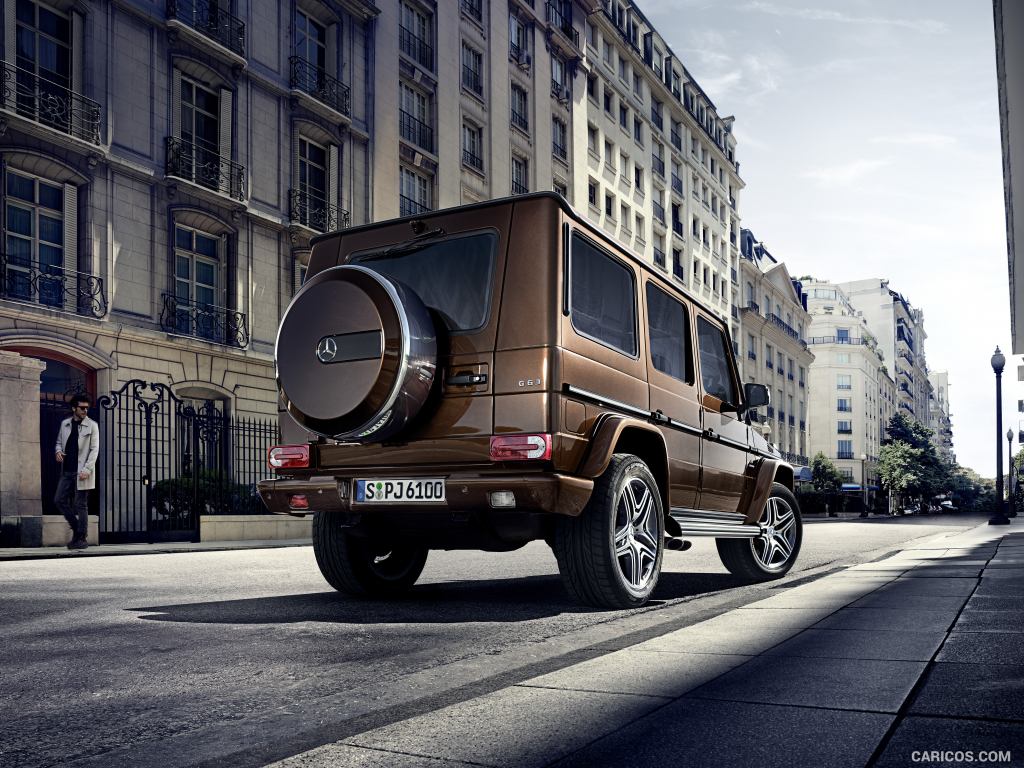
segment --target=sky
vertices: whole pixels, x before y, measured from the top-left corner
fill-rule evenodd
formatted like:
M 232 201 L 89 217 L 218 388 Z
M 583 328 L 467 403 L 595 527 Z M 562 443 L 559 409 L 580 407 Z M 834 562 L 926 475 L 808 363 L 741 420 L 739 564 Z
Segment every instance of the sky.
M 995 476 L 995 380 L 989 360 L 997 344 L 1007 354 L 1010 348 L 1008 273 L 1001 149 L 991 0 L 848 0 L 814 3 L 797 0 L 637 0 L 638 5 L 725 117 L 734 114 L 740 175 L 746 184 L 737 207 L 743 223 L 794 276 L 807 275 L 836 282 L 881 277 L 924 313 L 928 368 L 949 371 L 954 448 L 958 462 L 989 478 Z M 1003 379 L 1003 431 L 1018 427 L 1017 399 L 1024 396 L 1015 371 L 1021 359 L 1008 356 Z

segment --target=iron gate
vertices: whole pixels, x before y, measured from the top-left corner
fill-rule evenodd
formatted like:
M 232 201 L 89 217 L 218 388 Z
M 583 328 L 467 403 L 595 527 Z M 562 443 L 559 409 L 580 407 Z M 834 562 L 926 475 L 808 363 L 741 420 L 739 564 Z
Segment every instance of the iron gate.
M 133 379 L 114 392 L 97 399 L 102 448 L 98 471 L 101 542 L 198 540 L 201 514 L 251 514 L 265 512 L 254 484 L 269 473 L 265 467 L 266 449 L 278 440 L 277 420 L 230 418 L 219 400 L 192 401 L 178 397 L 164 384 Z

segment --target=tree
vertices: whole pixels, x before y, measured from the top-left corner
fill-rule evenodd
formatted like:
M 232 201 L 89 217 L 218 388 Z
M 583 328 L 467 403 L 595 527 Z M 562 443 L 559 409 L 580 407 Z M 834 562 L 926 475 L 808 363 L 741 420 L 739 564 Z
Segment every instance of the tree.
M 905 498 L 918 496 L 923 486 L 919 469 L 921 462 L 921 450 L 901 441 L 895 441 L 884 444 L 880 450 L 878 470 L 882 486 L 902 502 Z
M 889 421 L 880 456 L 880 473 L 887 488 L 895 492 L 902 498 L 920 497 L 925 500 L 944 493 L 951 489 L 954 467 L 942 460 L 931 441 L 933 431 L 898 411 Z M 886 454 L 885 447 L 898 446 Z
M 824 453 L 820 452 L 814 456 L 812 464 L 812 486 L 819 492 L 834 494 L 840 492 L 843 481 L 843 477 L 837 468 Z

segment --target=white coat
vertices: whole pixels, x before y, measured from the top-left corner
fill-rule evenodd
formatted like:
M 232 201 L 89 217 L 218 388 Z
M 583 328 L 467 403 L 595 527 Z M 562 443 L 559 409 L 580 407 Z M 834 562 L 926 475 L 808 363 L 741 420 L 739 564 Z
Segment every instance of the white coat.
M 87 478 L 83 480 L 79 477 L 77 481 L 77 490 L 90 490 L 96 488 L 95 467 L 100 448 L 98 424 L 86 416 L 79 425 L 78 438 L 78 472 L 88 472 Z M 55 451 L 66 453 L 66 445 L 71 433 L 71 425 L 72 417 L 62 420 L 55 446 Z

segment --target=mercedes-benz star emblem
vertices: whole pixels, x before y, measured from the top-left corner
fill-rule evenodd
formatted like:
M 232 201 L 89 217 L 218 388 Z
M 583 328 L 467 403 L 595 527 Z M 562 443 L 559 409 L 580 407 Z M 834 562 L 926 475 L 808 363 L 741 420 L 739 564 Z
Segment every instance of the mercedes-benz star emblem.
M 326 336 L 319 342 L 316 353 L 318 359 L 323 363 L 329 363 L 333 361 L 337 354 L 337 345 L 335 339 L 330 336 Z

